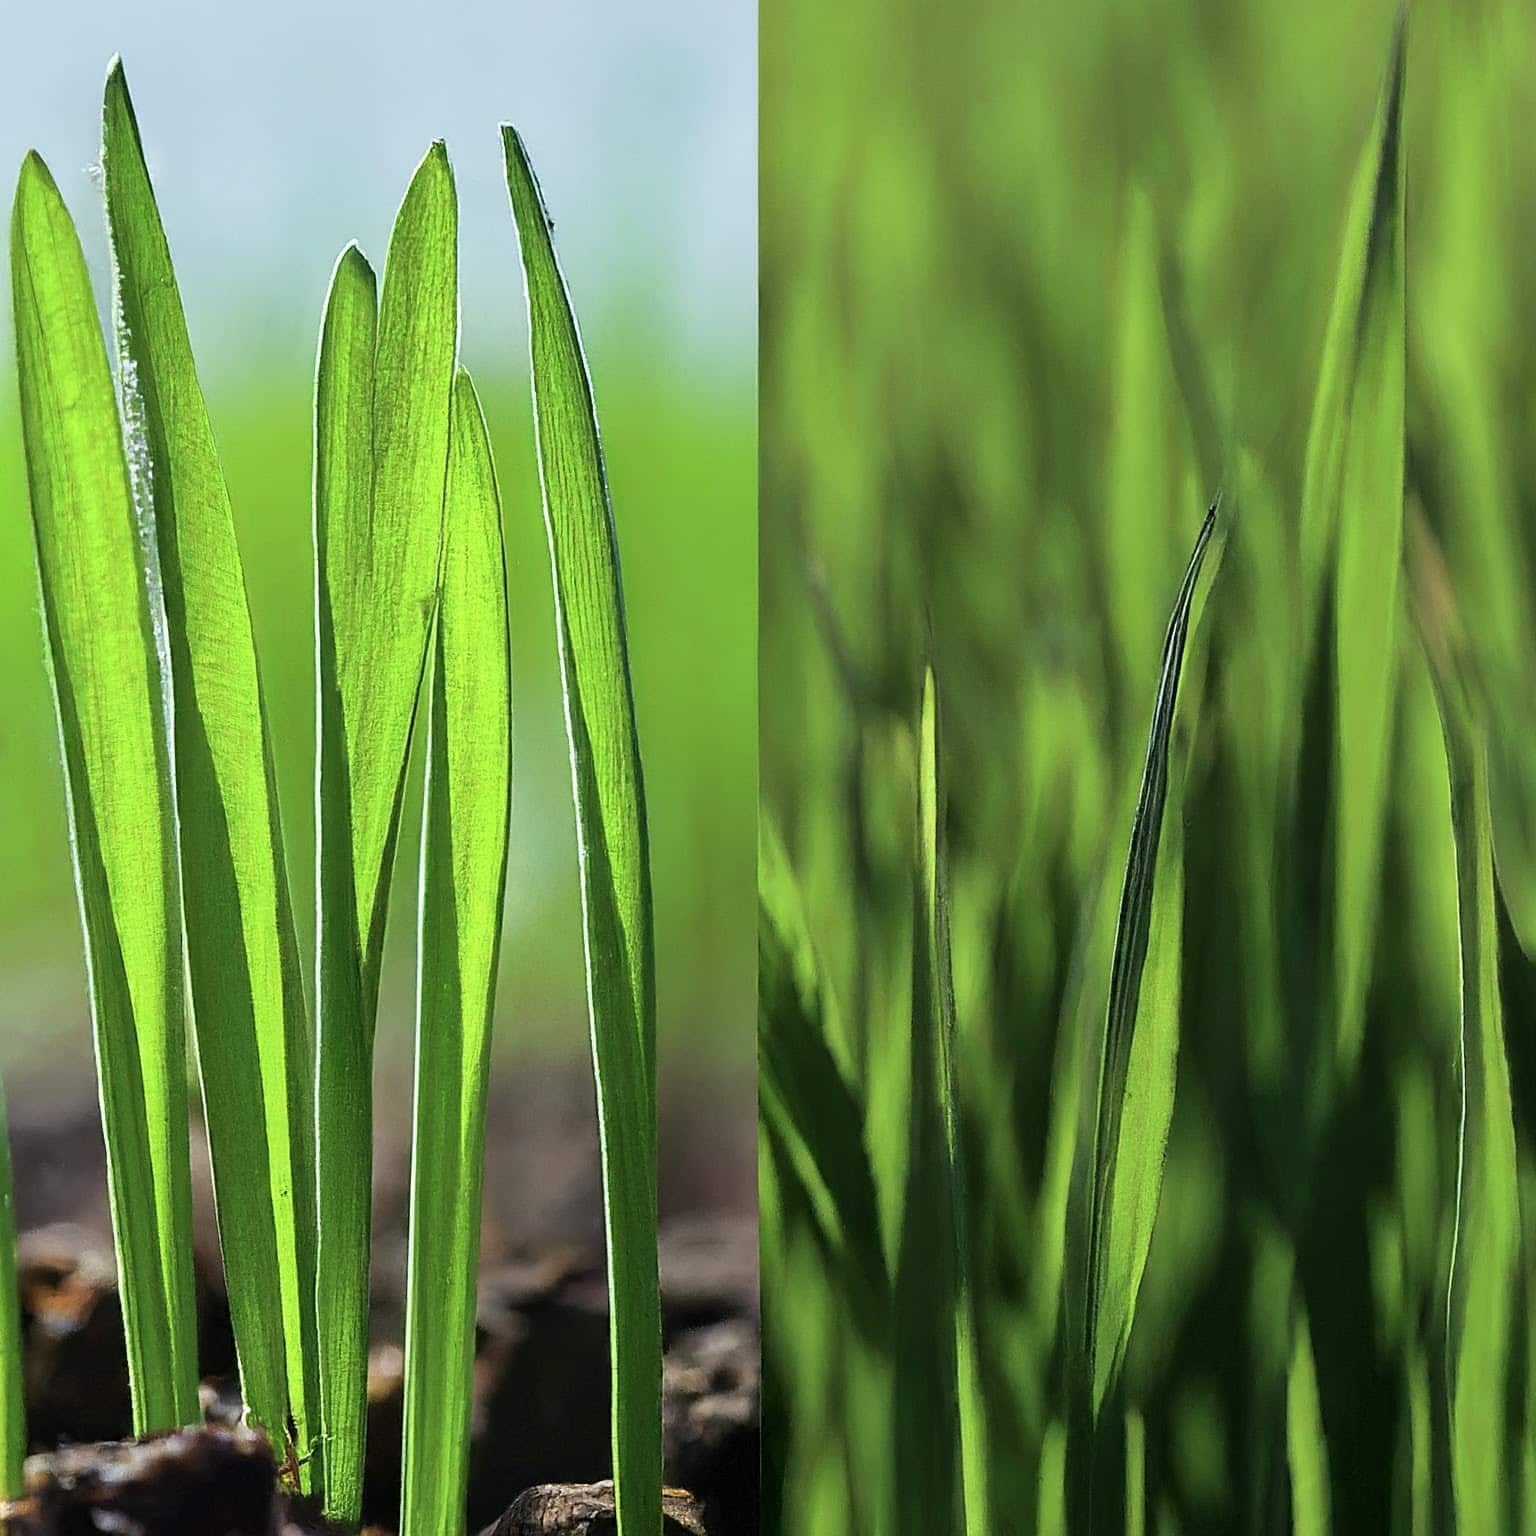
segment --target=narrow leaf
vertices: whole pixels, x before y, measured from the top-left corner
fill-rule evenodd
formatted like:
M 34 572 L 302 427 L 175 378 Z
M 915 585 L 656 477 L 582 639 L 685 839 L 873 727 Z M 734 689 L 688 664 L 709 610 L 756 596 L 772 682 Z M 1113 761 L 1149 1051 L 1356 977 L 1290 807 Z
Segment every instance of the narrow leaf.
M 182 948 L 173 802 L 158 653 L 112 379 L 85 262 L 73 224 L 44 162 L 31 154 L 22 168 L 13 214 L 11 253 L 22 421 L 48 657 L 61 743 L 77 890 L 84 936 L 135 1428 L 141 1433 L 199 1418 L 193 1289 Z
M 1511 1325 L 1516 1309 L 1520 1238 L 1518 1177 L 1511 1091 L 1499 983 L 1498 935 L 1486 747 L 1473 727 L 1466 689 L 1454 662 L 1444 662 L 1435 670 L 1449 772 L 1456 861 L 1461 983 L 1460 1064 L 1461 1106 L 1454 1233 L 1447 1311 L 1446 1375 L 1454 1500 L 1460 1536 L 1507 1531 L 1514 1520 L 1509 1494 L 1515 1480 L 1506 1410 Z
M 1301 516 L 1303 646 L 1308 657 L 1328 616 L 1336 697 L 1333 902 L 1335 1043 L 1339 1067 L 1347 1078 L 1359 1058 L 1379 893 L 1379 876 L 1388 799 L 1403 523 L 1405 361 L 1402 106 L 1405 23 L 1398 21 L 1387 78 L 1352 190 L 1334 298 L 1308 438 Z
M 473 1375 L 486 1092 L 507 859 L 510 809 L 510 662 L 505 567 L 499 498 L 484 420 L 469 374 L 459 371 L 454 393 L 441 592 L 434 651 L 423 831 L 412 1194 L 406 1325 L 403 1498 L 400 1529 L 424 1536 L 455 1536 L 464 1529 Z
M 313 1172 L 309 1092 L 311 1047 L 284 857 L 272 760 L 252 627 L 227 490 L 190 346 L 186 322 L 122 67 L 114 61 L 105 91 L 102 150 L 117 303 L 119 363 L 135 493 L 152 527 L 173 686 L 172 754 L 187 928 L 186 945 L 222 1247 L 246 1405 L 280 1448 L 291 1437 L 305 1454 L 317 1440 L 313 1375 Z
M 365 1426 L 370 1224 L 373 1042 L 388 900 L 408 761 L 437 590 L 452 383 L 457 341 L 457 206 L 453 175 L 443 144 L 437 142 L 421 160 L 396 217 L 377 314 L 373 271 L 354 246 L 339 258 L 325 311 L 316 382 L 315 525 L 318 722 L 317 865 L 317 1157 L 319 1236 L 317 1295 L 323 1418 L 327 1453 L 326 1513 L 346 1522 L 360 1517 Z
M 1217 505 L 1213 504 L 1203 523 L 1169 623 L 1120 902 L 1102 1047 L 1087 1057 L 1090 1116 L 1084 1116 L 1069 1226 L 1076 1232 L 1074 1247 L 1079 1271 L 1072 1299 L 1080 1317 L 1074 1341 L 1076 1389 L 1095 1419 L 1123 1358 L 1156 1214 L 1174 1098 L 1178 1046 L 1183 892 L 1181 762 L 1169 763 L 1181 673 L 1199 579 L 1216 526 Z
M 528 313 L 536 434 L 551 561 L 581 864 L 590 1014 L 602 1141 L 611 1311 L 614 1476 L 620 1536 L 654 1536 L 661 1522 L 660 1323 L 656 1252 L 655 993 L 653 919 L 642 771 L 635 720 L 617 542 L 589 376 L 574 315 L 552 243 L 552 225 L 521 139 L 509 125 L 502 130 L 508 188 L 521 248 Z
M 1331 1528 L 1329 1472 L 1314 1358 L 1305 1313 L 1298 1306 L 1287 1378 L 1286 1413 L 1286 1443 L 1290 1475 L 1293 1536 L 1327 1536 Z

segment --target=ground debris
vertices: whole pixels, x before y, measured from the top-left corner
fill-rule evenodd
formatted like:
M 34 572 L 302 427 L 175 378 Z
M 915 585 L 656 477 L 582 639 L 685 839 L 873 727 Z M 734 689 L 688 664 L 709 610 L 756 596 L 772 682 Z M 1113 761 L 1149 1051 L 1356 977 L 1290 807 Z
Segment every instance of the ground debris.
M 480 1536 L 613 1536 L 617 1529 L 613 1484 L 608 1481 L 599 1483 L 546 1485 L 525 1490 L 499 1520 L 482 1532 Z M 708 1536 L 701 1507 L 689 1493 L 670 1489 L 663 1494 L 663 1536 Z
M 278 1526 L 275 1465 L 267 1439 L 254 1430 L 221 1428 L 180 1429 L 141 1439 L 71 1447 L 27 1461 L 27 1499 L 1 1515 L 9 1518 L 11 1536 L 96 1536 L 105 1531 L 121 1536 L 269 1536 Z

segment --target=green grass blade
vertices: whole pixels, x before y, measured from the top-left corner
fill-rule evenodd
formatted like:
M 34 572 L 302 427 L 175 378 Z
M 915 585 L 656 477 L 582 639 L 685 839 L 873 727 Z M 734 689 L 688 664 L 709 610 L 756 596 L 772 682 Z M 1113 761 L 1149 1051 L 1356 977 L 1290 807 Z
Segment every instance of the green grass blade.
M 406 1328 L 402 1530 L 417 1536 L 457 1536 L 464 1528 L 473 1373 L 486 1090 L 507 861 L 510 811 L 510 662 L 505 562 L 499 497 L 484 419 L 469 375 L 461 370 L 456 381 L 449 463 L 441 595 L 436 626 L 423 832 L 412 1196 Z
M 958 1509 L 957 1529 L 975 1533 L 988 1529 L 988 1475 L 974 1303 L 968 1275 L 968 1221 L 958 1091 L 955 1076 L 955 1005 L 951 958 L 938 695 L 932 668 L 925 669 L 918 730 L 916 855 L 914 904 L 909 1161 L 896 1294 L 898 1475 L 911 1480 L 897 1506 L 920 1529 L 947 1530 L 950 1508 Z
M 1511 1325 L 1516 1314 L 1520 1237 L 1519 1193 L 1515 1133 L 1499 983 L 1498 924 L 1494 880 L 1487 748 L 1472 724 L 1468 692 L 1453 661 L 1435 669 L 1449 774 L 1456 860 L 1461 982 L 1460 1059 L 1461 1106 L 1454 1232 L 1447 1310 L 1446 1375 L 1454 1500 L 1460 1536 L 1510 1530 L 1515 1515 L 1509 1496 L 1515 1479 L 1506 1414 Z
M 1405 360 L 1402 106 L 1404 33 L 1398 22 L 1387 79 L 1354 183 L 1308 440 L 1301 511 L 1302 605 L 1306 652 L 1310 656 L 1325 598 L 1331 595 L 1333 664 L 1336 695 L 1333 906 L 1334 918 L 1333 994 L 1338 1065 L 1347 1078 L 1359 1059 L 1379 892 L 1378 886 L 1389 795 L 1389 764 L 1398 636 L 1398 586 L 1403 534 Z
M 1126 1416 L 1125 1434 L 1126 1456 L 1126 1506 L 1125 1529 L 1126 1536 L 1146 1536 L 1146 1429 L 1144 1417 L 1133 1409 Z
M 1298 1306 L 1287 1378 L 1286 1407 L 1286 1444 L 1290 1478 L 1293 1536 L 1327 1536 L 1331 1529 L 1329 1472 L 1315 1364 L 1305 1313 Z
M 32 154 L 22 168 L 13 213 L 11 254 L 22 417 L 36 554 L 85 946 L 135 1427 L 142 1432 L 199 1418 L 193 1290 L 182 949 L 173 803 L 160 668 L 112 379 L 85 262 L 73 223 L 43 162 Z
M 508 188 L 521 248 L 528 312 L 537 445 L 556 596 L 556 615 L 581 860 L 590 1011 L 603 1155 L 611 1314 L 614 1476 L 621 1536 L 655 1536 L 661 1524 L 660 1327 L 656 1250 L 655 993 L 653 919 L 643 784 L 630 674 L 617 542 L 588 371 L 575 318 L 552 243 L 552 225 L 524 148 L 514 128 L 502 128 Z
M 222 1246 L 245 1400 L 251 1415 L 282 1447 L 290 1433 L 304 1453 L 317 1438 L 313 1374 L 313 1167 L 310 1113 L 311 1048 L 256 651 L 228 494 L 193 358 L 182 305 L 121 64 L 114 62 L 105 88 L 102 165 L 114 262 L 121 381 L 137 490 L 153 521 L 173 684 L 172 757 L 180 835 L 187 954 Z
M 22 1342 L 20 1335 L 20 1302 L 17 1289 L 17 1266 L 13 1204 L 13 1182 L 4 1094 L 0 1090 L 0 1500 L 20 1498 L 24 1492 L 23 1465 L 27 1444 L 23 1382 Z
M 1163 1162 L 1173 1107 L 1178 1049 L 1183 889 L 1181 772 L 1170 756 L 1181 673 L 1201 572 L 1216 529 L 1217 507 L 1213 504 L 1201 528 L 1169 624 L 1121 896 L 1102 1049 L 1088 1056 L 1092 1113 L 1081 1128 L 1079 1172 L 1068 1222 L 1077 1232 L 1074 1248 L 1082 1272 L 1073 1299 L 1081 1314 L 1073 1342 L 1075 1389 L 1095 1419 L 1124 1355 L 1161 1190 Z
M 437 589 L 457 322 L 457 205 L 453 173 L 440 142 L 420 162 L 396 217 L 377 316 L 373 273 L 355 247 L 339 259 L 328 300 L 316 375 L 315 514 L 318 712 L 317 837 L 317 1137 L 319 1240 L 317 1299 L 327 1460 L 326 1509 L 334 1518 L 355 1521 L 360 1515 L 365 1422 L 370 1223 L 373 1041 L 387 907 L 407 768 Z

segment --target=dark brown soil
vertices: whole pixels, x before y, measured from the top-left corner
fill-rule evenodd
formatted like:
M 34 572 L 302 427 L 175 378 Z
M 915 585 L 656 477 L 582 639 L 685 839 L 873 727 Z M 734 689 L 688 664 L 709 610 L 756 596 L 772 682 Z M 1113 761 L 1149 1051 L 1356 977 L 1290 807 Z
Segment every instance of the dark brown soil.
M 218 1429 L 123 1445 L 131 1423 L 95 1100 L 77 1091 L 27 1096 L 12 1109 L 27 1398 L 34 1490 L 13 1528 L 26 1536 L 63 1536 L 109 1529 L 135 1536 L 317 1532 L 325 1529 L 279 1495 L 270 1453 L 258 1436 L 239 1428 L 234 1356 L 205 1173 L 197 1179 L 200 1344 L 206 1416 Z M 488 1151 L 468 1531 L 601 1533 L 613 1529 L 600 1480 L 609 1474 L 607 1328 L 599 1183 L 590 1076 L 575 1066 L 520 1074 L 493 1088 Z M 667 1479 L 698 1497 L 672 1506 L 669 1530 L 752 1536 L 757 1530 L 759 1373 L 751 1082 L 702 1081 L 675 1086 L 664 1100 L 661 1177 Z M 393 1531 L 398 1511 L 407 1127 L 381 1116 L 376 1143 L 374 1301 L 365 1522 Z

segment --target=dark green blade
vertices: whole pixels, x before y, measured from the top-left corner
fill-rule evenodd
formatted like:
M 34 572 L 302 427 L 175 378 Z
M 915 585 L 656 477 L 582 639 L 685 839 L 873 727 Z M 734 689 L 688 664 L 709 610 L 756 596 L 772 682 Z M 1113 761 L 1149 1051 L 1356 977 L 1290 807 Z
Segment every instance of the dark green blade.
M 104 95 L 102 163 L 114 263 L 120 368 L 131 465 L 153 531 L 173 683 L 173 753 L 188 961 L 221 1240 L 245 1401 L 251 1415 L 282 1449 L 292 1437 L 300 1454 L 310 1454 L 319 1436 L 314 1373 L 314 1233 L 311 1093 L 312 1049 L 287 878 L 266 716 L 229 497 L 192 355 L 183 309 L 122 66 L 114 61 Z M 319 1464 L 308 1462 L 303 1481 L 310 1482 Z
M 511 681 L 505 562 L 499 497 L 485 421 L 469 375 L 461 370 L 457 376 L 450 447 L 441 596 L 436 625 L 423 830 L 412 1192 L 405 1348 L 404 1469 L 401 1529 L 422 1536 L 456 1536 L 463 1531 L 470 1442 L 486 1093 L 507 864 L 511 795 Z
M 581 860 L 590 1011 L 602 1137 L 611 1311 L 614 1476 L 621 1536 L 654 1536 L 661 1526 L 660 1322 L 656 1251 L 655 991 L 653 921 L 643 782 L 631 684 L 617 543 L 588 370 L 571 304 L 552 244 L 552 225 L 521 140 L 509 125 L 502 129 L 508 187 L 520 242 L 528 311 L 537 445 L 556 596 L 557 622 Z
M 318 690 L 318 836 L 317 1070 L 319 1255 L 317 1301 L 327 1462 L 326 1509 L 333 1518 L 354 1522 L 361 1514 L 368 1335 L 373 1040 L 388 898 L 409 754 L 437 589 L 453 372 L 457 342 L 457 206 L 453 175 L 443 144 L 436 143 L 415 171 L 394 225 L 377 316 L 373 273 L 353 247 L 338 262 L 327 304 L 317 372 L 315 515 Z
M 163 687 L 113 385 L 88 275 L 75 228 L 48 170 L 34 153 L 22 167 L 13 213 L 11 249 L 22 423 L 49 664 L 58 722 L 87 965 L 135 1427 L 140 1432 L 196 1421 L 199 1416 L 193 1291 L 181 921 L 177 880 L 175 815 L 167 747 Z

